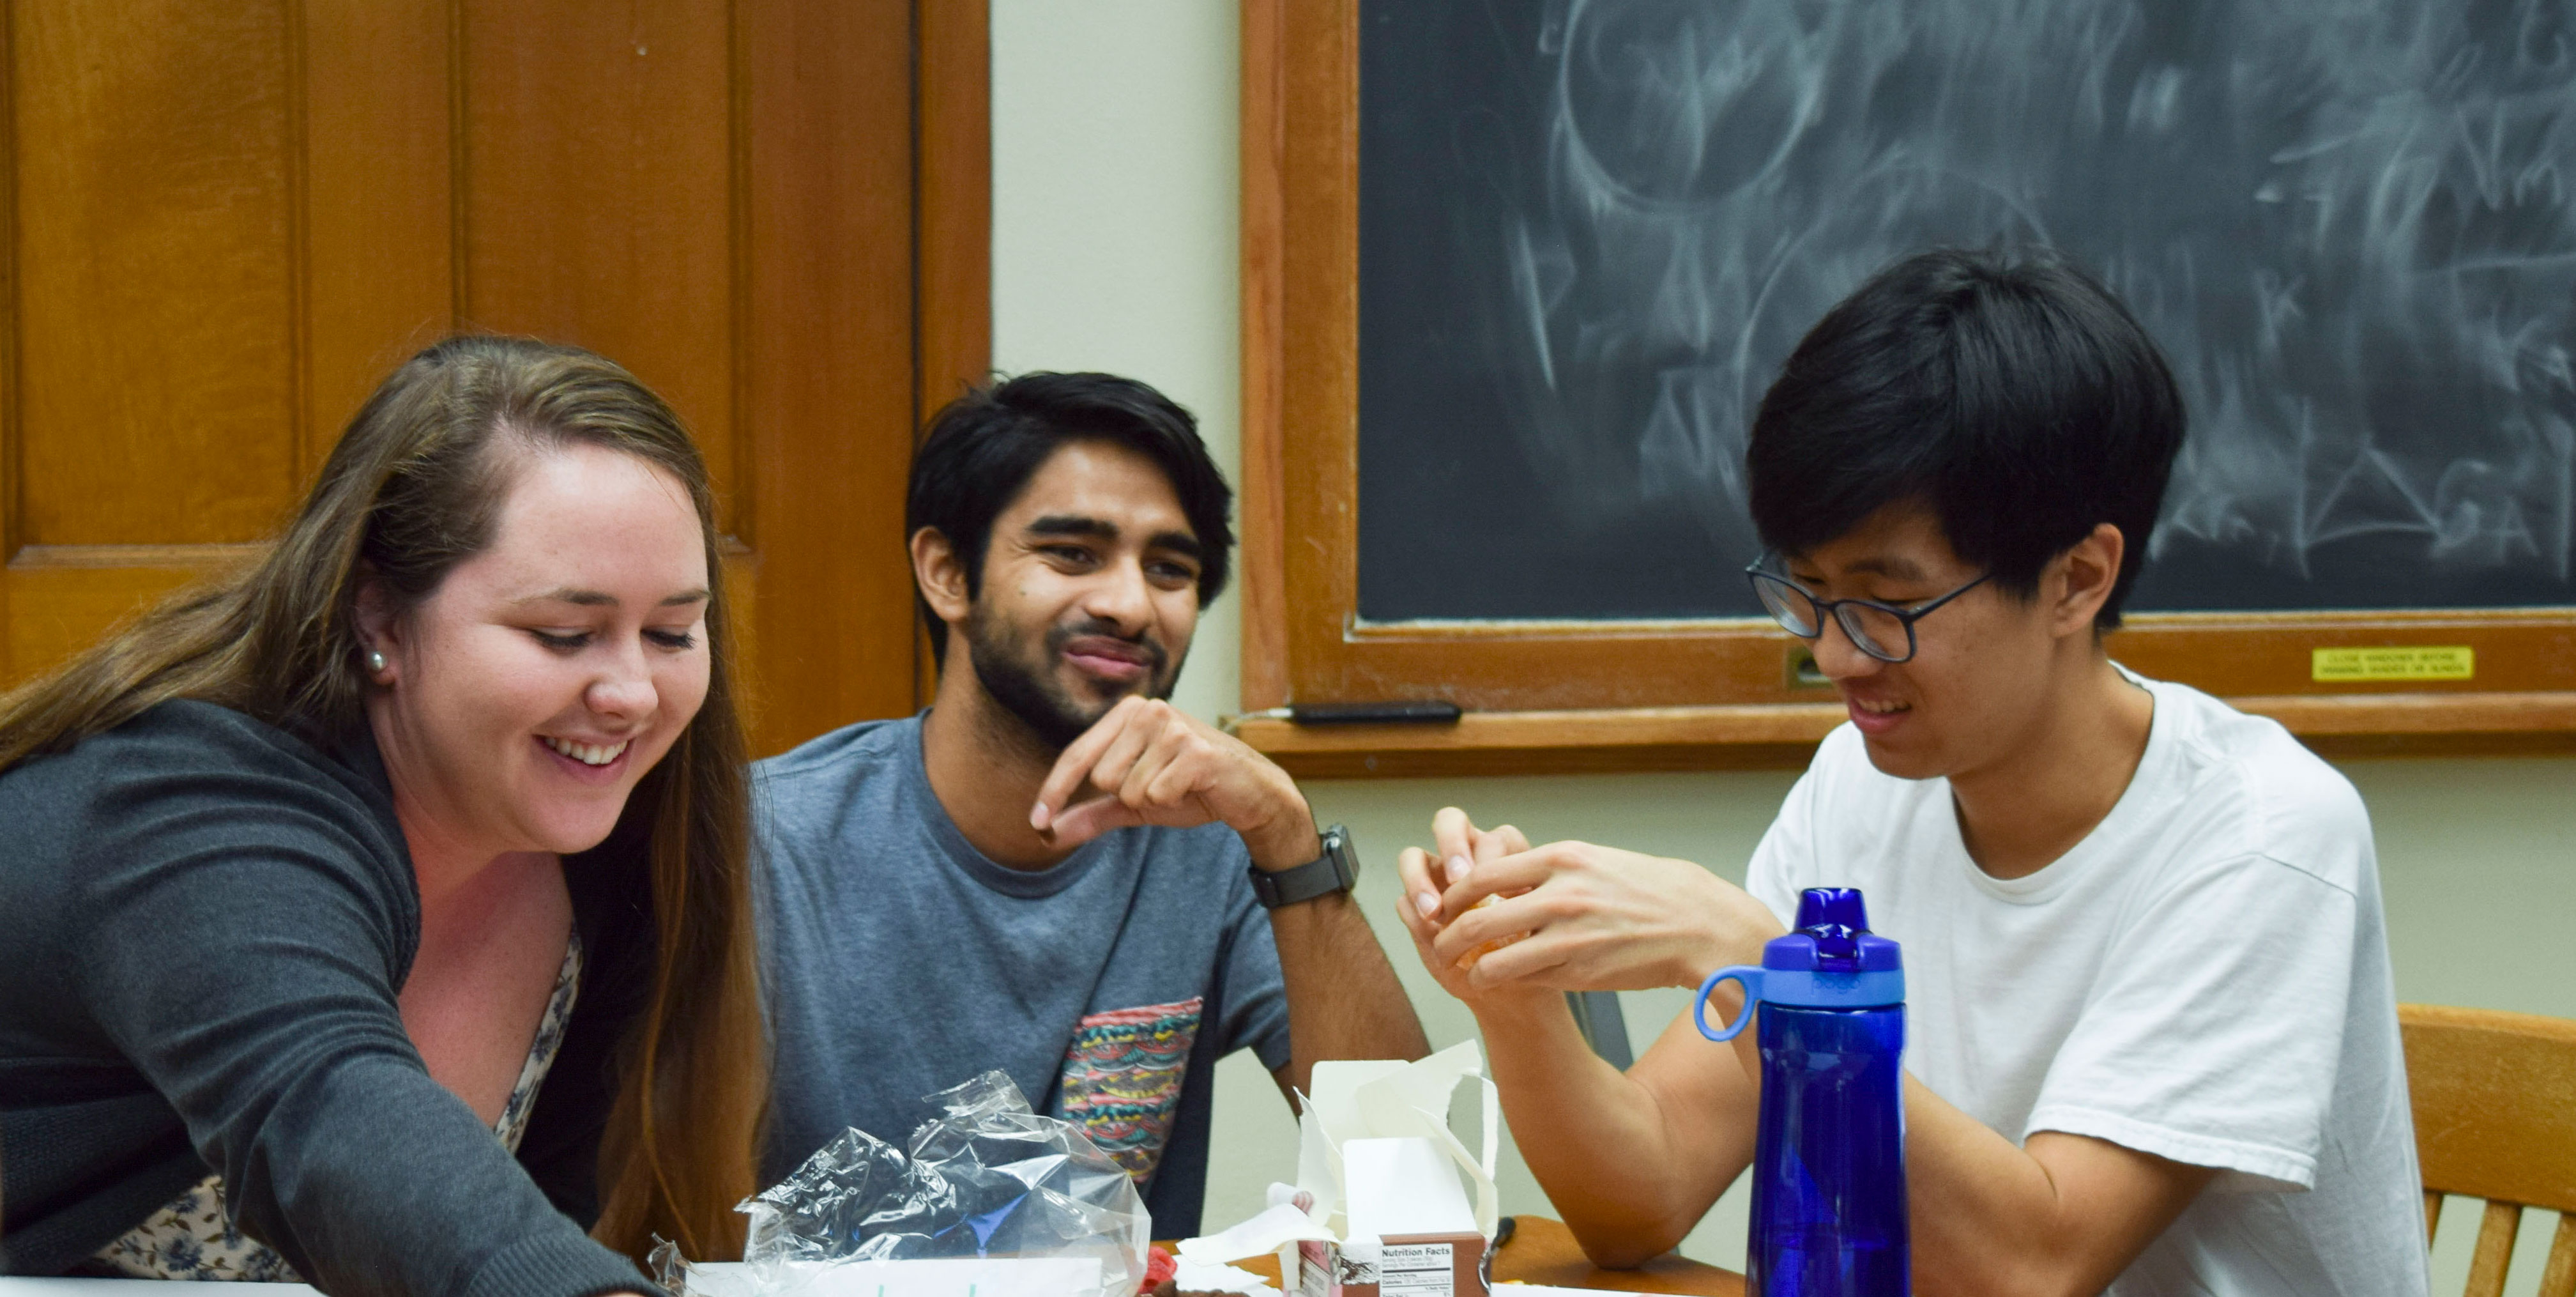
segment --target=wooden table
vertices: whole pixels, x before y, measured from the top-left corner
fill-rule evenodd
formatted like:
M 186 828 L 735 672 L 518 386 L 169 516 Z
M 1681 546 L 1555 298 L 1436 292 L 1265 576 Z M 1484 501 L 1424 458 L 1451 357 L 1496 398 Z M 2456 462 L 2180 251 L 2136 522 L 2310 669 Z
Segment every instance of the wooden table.
M 1744 1291 L 1741 1275 L 1669 1254 L 1635 1270 L 1607 1270 L 1590 1265 L 1566 1225 L 1551 1218 L 1520 1214 L 1513 1238 L 1498 1251 L 1493 1266 L 1497 1297 L 1508 1297 L 1507 1280 L 1569 1288 L 1715 1297 L 1741 1297 Z M 1267 1256 L 1234 1262 L 1239 1268 L 1259 1274 L 1274 1283 L 1280 1282 L 1276 1258 Z

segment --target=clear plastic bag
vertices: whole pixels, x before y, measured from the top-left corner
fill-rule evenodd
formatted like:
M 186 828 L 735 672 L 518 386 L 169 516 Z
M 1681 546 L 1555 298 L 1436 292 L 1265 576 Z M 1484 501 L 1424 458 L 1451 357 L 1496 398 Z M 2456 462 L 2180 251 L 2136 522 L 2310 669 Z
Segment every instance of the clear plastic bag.
M 817 1152 L 786 1180 L 739 1205 L 751 1218 L 744 1262 L 762 1292 L 785 1293 L 817 1264 L 975 1257 L 1092 1257 L 1100 1263 L 1104 1297 L 1129 1297 L 1145 1276 L 1151 1220 L 1128 1173 L 1070 1122 L 1034 1113 L 1011 1079 L 998 1070 L 929 1097 L 945 1111 L 915 1131 L 906 1152 L 853 1128 Z

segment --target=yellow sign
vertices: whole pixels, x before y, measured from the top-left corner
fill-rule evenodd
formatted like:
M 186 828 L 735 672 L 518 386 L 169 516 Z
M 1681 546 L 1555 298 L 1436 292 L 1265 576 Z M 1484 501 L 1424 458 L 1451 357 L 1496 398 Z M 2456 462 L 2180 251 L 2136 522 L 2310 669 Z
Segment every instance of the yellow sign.
M 2312 679 L 2319 682 L 2359 682 L 2437 680 L 2466 680 L 2474 677 L 2474 650 L 2467 646 L 2373 646 L 2322 648 L 2312 650 Z

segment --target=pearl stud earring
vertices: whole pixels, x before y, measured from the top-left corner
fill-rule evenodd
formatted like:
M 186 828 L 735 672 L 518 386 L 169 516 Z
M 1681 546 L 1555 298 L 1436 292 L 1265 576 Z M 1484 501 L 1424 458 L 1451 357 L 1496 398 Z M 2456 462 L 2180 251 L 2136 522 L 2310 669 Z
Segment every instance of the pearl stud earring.
M 366 663 L 371 672 L 380 675 L 387 670 L 388 662 L 384 654 L 380 651 L 370 650 L 366 656 Z

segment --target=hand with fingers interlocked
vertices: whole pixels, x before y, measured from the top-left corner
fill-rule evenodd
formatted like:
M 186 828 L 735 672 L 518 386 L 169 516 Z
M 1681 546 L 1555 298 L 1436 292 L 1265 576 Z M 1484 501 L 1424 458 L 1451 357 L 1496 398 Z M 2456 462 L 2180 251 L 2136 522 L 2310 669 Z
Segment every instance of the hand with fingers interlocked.
M 1435 816 L 1436 854 L 1409 847 L 1398 860 L 1404 891 L 1397 907 L 1428 969 L 1454 995 L 1471 1003 L 1498 995 L 1697 985 L 1708 973 L 1728 964 L 1759 962 L 1761 944 L 1785 930 L 1765 905 L 1696 864 L 1571 841 L 1533 847 L 1516 827 L 1479 830 L 1458 807 Z
M 1146 825 L 1184 828 L 1222 821 L 1242 836 L 1255 866 L 1267 870 L 1289 869 L 1315 859 L 1322 851 L 1311 811 L 1289 774 L 1254 749 L 1162 700 L 1129 695 L 1066 748 L 1043 783 L 1029 822 L 1068 850 L 1114 829 Z

